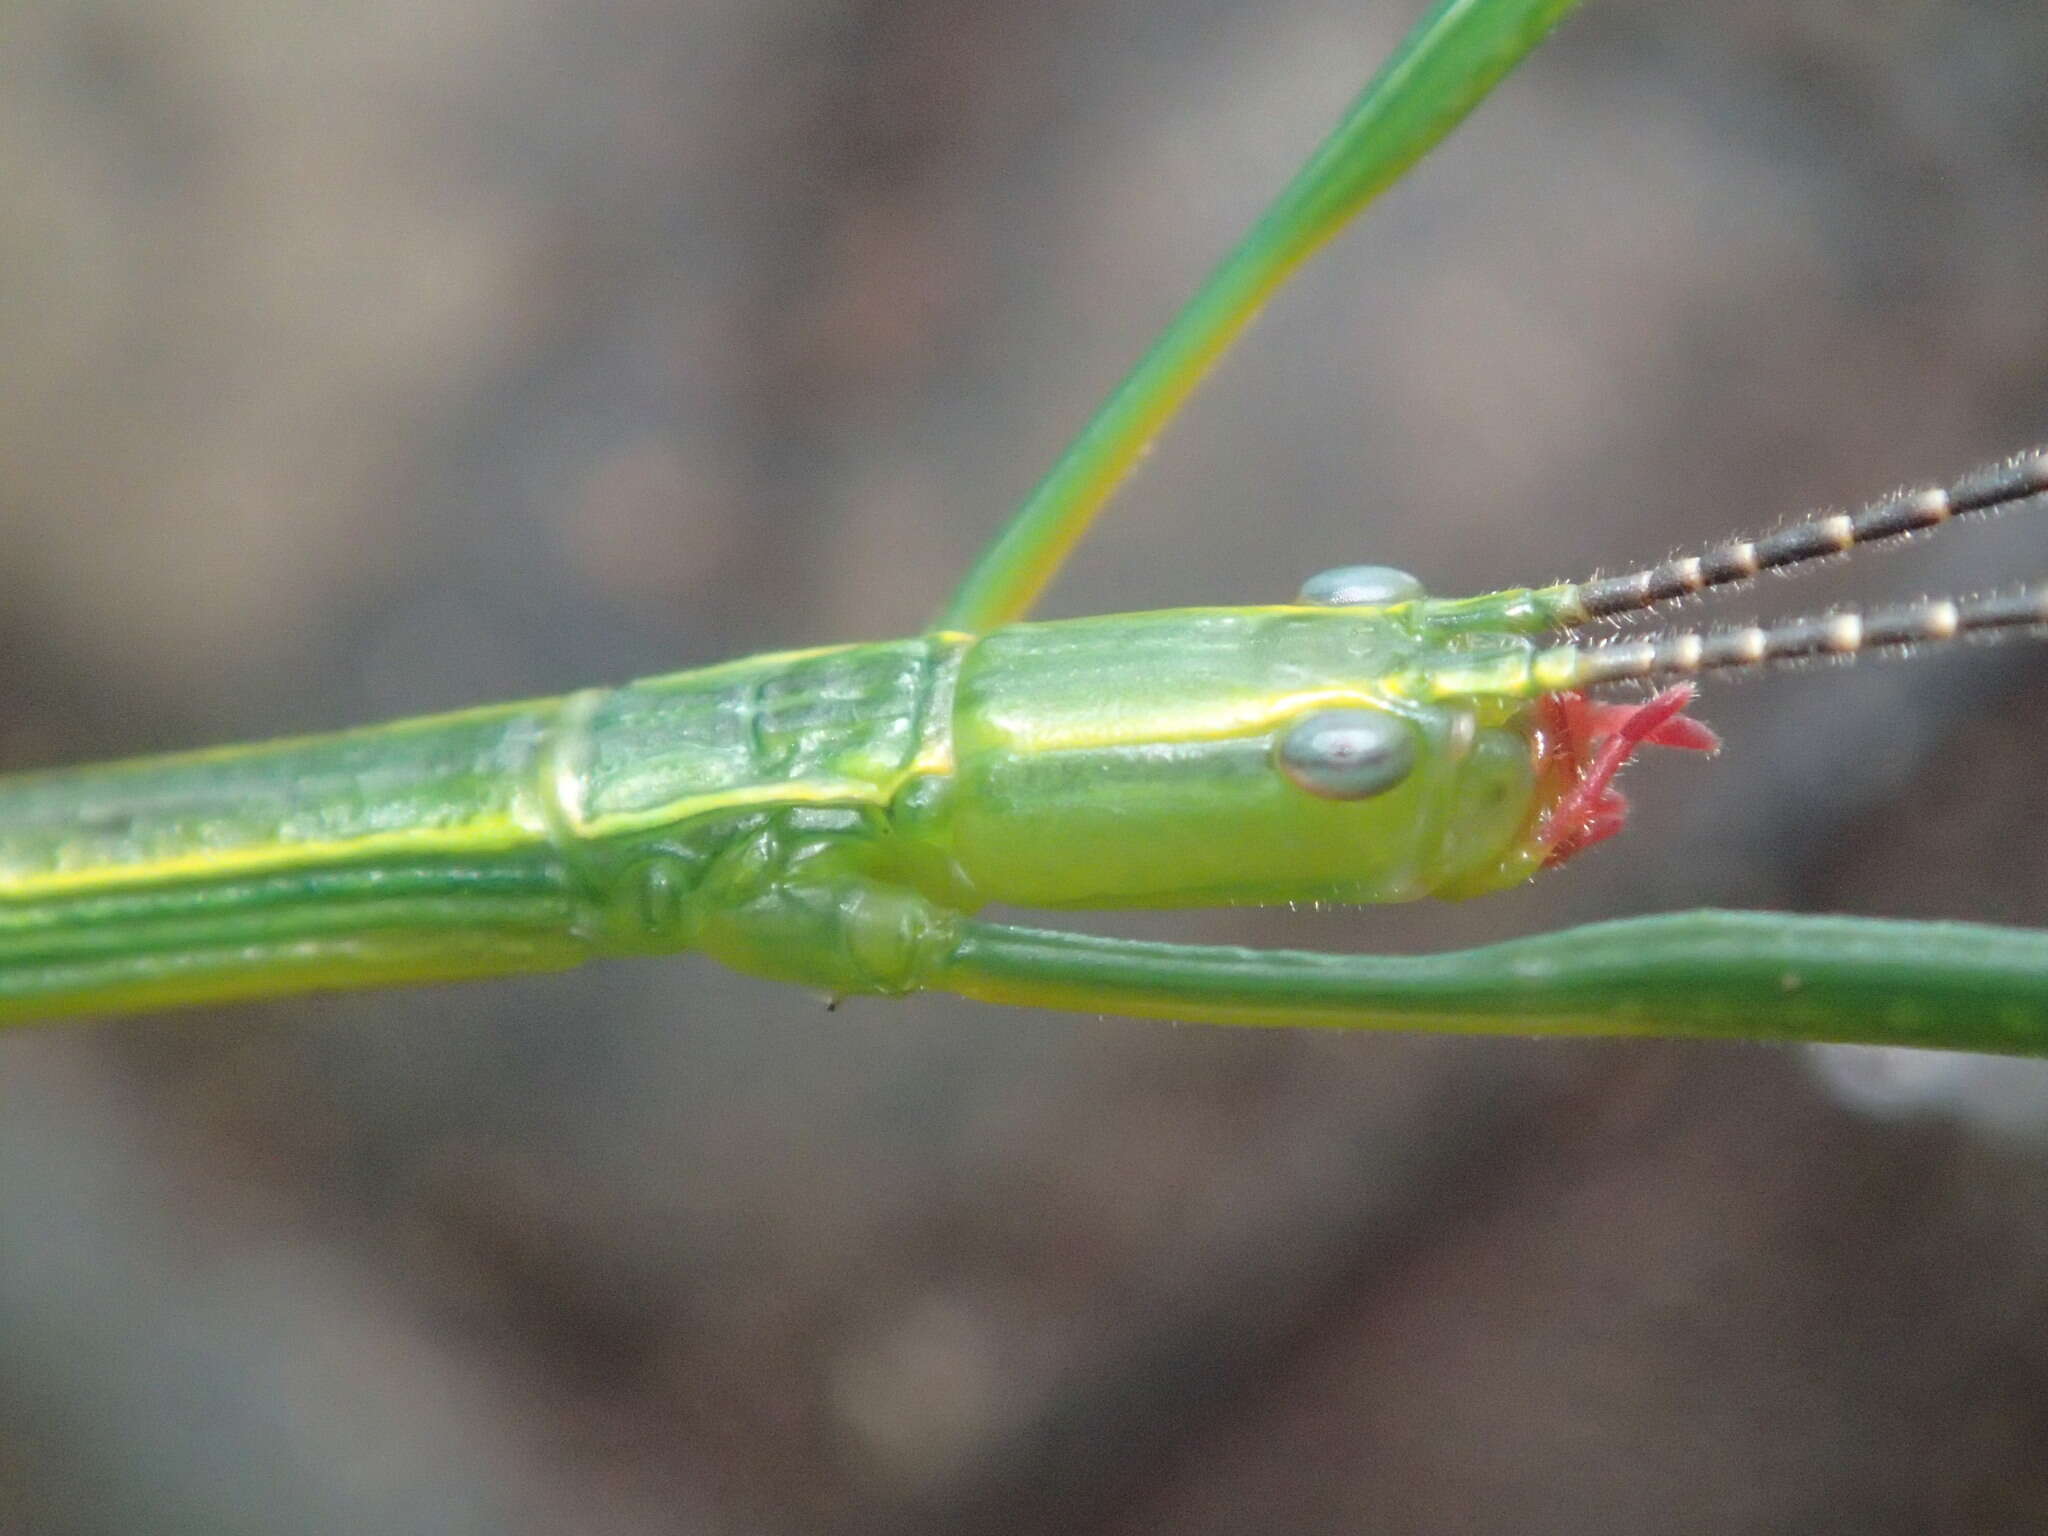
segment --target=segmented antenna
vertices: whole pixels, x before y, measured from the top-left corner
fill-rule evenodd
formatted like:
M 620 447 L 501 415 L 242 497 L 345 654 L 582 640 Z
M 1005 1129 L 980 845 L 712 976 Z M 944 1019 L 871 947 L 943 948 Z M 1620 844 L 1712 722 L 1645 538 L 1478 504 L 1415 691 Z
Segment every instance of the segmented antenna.
M 1982 595 L 1959 600 L 1933 599 L 1869 610 L 1846 609 L 1765 626 L 1735 627 L 1581 646 L 1569 645 L 1545 649 L 1532 658 L 1531 673 L 1546 689 L 1577 689 L 1612 681 L 1660 679 L 1816 657 L 1850 657 L 1869 652 L 1966 637 L 2048 629 L 2048 582 L 2007 593 Z
M 2048 492 L 2048 449 L 2038 449 L 1977 470 L 1948 486 L 1903 491 L 1853 514 L 1835 514 L 1804 521 L 1753 541 L 1732 541 L 1698 556 L 1673 560 L 1629 574 L 1574 584 L 1557 607 L 1567 627 L 1597 618 L 1635 612 L 1680 597 L 1931 528 L 1961 516 L 1997 510 Z M 1910 610 L 1885 610 L 1894 618 Z

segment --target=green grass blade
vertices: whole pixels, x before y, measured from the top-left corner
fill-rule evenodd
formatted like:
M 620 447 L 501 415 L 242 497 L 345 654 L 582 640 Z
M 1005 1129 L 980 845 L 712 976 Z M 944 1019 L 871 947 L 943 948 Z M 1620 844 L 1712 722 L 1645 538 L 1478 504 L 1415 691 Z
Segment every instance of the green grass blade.
M 1440 0 L 1368 85 L 1336 128 L 1118 387 L 971 569 L 938 621 L 939 628 L 979 632 L 1022 616 L 1054 576 L 1071 548 L 1156 436 L 1277 287 L 1304 260 L 1448 133 L 1578 0 Z

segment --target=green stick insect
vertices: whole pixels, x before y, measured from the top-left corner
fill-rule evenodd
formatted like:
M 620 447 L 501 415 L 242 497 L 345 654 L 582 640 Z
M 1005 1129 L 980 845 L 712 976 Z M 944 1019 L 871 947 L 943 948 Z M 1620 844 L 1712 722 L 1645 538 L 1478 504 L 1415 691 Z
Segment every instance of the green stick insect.
M 1711 748 L 1713 735 L 1686 715 L 1695 673 L 2042 626 L 2048 590 L 1651 639 L 1582 639 L 1592 621 L 2048 493 L 2048 453 L 1618 578 L 1437 600 L 1402 573 L 1362 566 L 1313 578 L 1294 603 L 1019 622 L 1138 456 L 1286 275 L 1451 129 L 1550 29 L 1574 0 L 1441 0 L 984 553 L 928 633 L 906 640 L 770 655 L 627 685 L 329 735 L 0 780 L 0 1019 L 17 1020 L 567 967 L 600 956 L 699 949 L 736 967 L 845 995 L 948 991 L 991 1001 L 1219 1022 L 1535 1032 L 1739 1035 L 2048 1051 L 2048 932 L 1710 910 L 1622 920 L 1433 957 L 1378 957 L 1137 942 L 979 921 L 988 902 L 1067 909 L 1466 897 L 1524 882 L 1621 829 L 1614 774 L 1638 747 Z M 1626 679 L 1669 683 L 1646 703 L 1594 703 L 1586 690 Z

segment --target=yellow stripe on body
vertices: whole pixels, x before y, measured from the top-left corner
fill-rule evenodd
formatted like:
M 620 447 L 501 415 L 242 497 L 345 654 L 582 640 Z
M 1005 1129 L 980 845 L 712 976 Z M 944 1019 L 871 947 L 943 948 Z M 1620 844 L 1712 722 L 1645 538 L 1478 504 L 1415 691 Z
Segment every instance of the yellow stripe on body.
M 419 829 L 322 842 L 266 842 L 213 852 L 196 852 L 146 863 L 126 864 L 105 863 L 72 870 L 0 878 L 0 903 L 101 891 L 303 870 L 322 865 L 364 862 L 386 856 L 503 853 L 546 843 L 546 833 L 507 817 L 489 817 L 463 827 Z
M 785 805 L 883 807 L 911 777 L 951 771 L 950 688 L 910 762 L 880 782 L 851 776 L 745 783 L 684 796 L 644 809 L 593 816 L 586 814 L 592 721 L 618 689 L 588 689 L 559 698 L 489 706 L 375 726 L 176 754 L 120 765 L 121 777 L 106 783 L 108 801 L 119 808 L 130 771 L 139 797 L 155 772 L 258 763 L 267 758 L 330 753 L 338 745 L 412 738 L 452 728 L 534 722 L 525 750 L 498 765 L 500 790 L 491 804 L 460 820 L 319 839 L 264 837 L 261 825 L 230 847 L 189 846 L 156 858 L 103 858 L 63 868 L 66 851 L 60 835 L 50 867 L 0 874 L 0 905 L 294 873 L 409 859 L 461 859 L 550 850 L 573 866 L 582 845 L 717 815 Z M 739 677 L 782 672 L 789 664 L 861 649 L 843 644 L 744 658 L 681 674 L 695 688 Z M 77 770 L 14 779 L 16 786 L 32 788 L 36 779 L 58 784 Z M 931 639 L 965 648 L 971 637 L 943 633 Z

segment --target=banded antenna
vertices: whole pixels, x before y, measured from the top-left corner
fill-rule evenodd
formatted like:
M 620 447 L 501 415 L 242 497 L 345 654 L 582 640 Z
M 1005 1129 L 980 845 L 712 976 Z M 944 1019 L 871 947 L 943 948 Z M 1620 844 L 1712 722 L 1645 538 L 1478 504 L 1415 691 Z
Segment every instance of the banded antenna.
M 1867 610 L 1850 608 L 1773 624 L 1648 636 L 1638 640 L 1547 648 L 1532 657 L 1530 671 L 1548 688 L 1582 688 L 1608 682 L 1694 676 L 1703 672 L 1740 669 L 1817 657 L 1847 657 L 1970 636 L 1989 638 L 2048 629 L 2048 582 L 2006 593 L 1981 595 L 1958 600 L 1931 599 Z
M 1834 514 L 1805 520 L 1753 541 L 1735 540 L 1697 556 L 1675 559 L 1628 574 L 1573 584 L 1560 596 L 1556 609 L 1561 627 L 1569 628 L 1593 619 L 1642 611 L 1664 602 L 1754 577 L 1762 572 L 1790 568 L 1940 525 L 1962 516 L 1999 511 L 2048 492 L 2048 449 L 2035 449 L 1974 471 L 1947 486 L 1902 491 L 1853 514 Z M 1800 621 L 1767 631 L 1728 631 L 1732 635 L 1794 635 L 1800 624 L 1846 623 L 1854 615 L 1838 614 L 1822 620 Z M 1871 620 L 1940 611 L 1942 604 L 1885 609 Z M 1840 654 L 1821 645 L 1784 654 Z M 1749 664 L 1740 657 L 1713 665 Z M 1944 638 L 1936 635 L 1915 635 L 1914 639 Z

